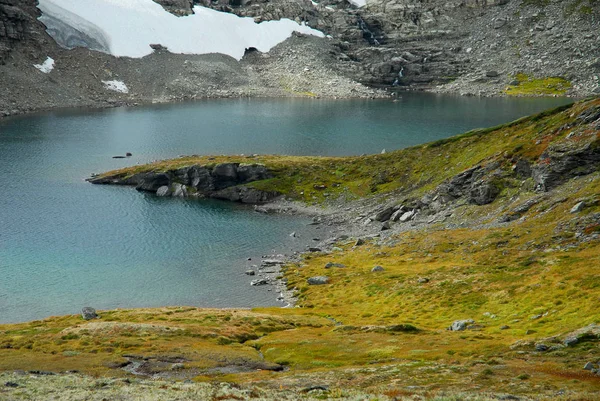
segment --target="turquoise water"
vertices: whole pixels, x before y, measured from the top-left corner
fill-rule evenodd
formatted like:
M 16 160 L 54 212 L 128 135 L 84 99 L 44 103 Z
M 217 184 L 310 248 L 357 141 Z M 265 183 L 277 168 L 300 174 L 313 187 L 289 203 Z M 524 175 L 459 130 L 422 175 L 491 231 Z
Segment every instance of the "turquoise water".
M 252 287 L 243 272 L 261 255 L 273 252 L 287 252 L 315 235 L 306 218 L 260 214 L 240 205 L 209 201 L 161 199 L 123 187 L 94 186 L 83 181 L 92 173 L 184 154 L 229 154 L 274 153 L 300 155 L 344 155 L 380 152 L 384 147 L 388 151 L 446 137 L 474 128 L 493 125 L 567 102 L 563 99 L 481 99 L 406 93 L 400 101 L 252 100 L 215 100 L 193 103 L 122 109 L 54 112 L 4 120 L 0 120 L 0 322 L 15 322 L 42 318 L 51 315 L 76 313 L 84 306 L 104 308 L 174 305 L 191 305 L 211 307 L 239 307 L 283 305 L 276 300 L 277 294 L 264 287 Z M 126 152 L 134 153 L 130 159 L 111 159 Z M 302 233 L 304 238 L 295 239 L 287 235 L 293 231 Z

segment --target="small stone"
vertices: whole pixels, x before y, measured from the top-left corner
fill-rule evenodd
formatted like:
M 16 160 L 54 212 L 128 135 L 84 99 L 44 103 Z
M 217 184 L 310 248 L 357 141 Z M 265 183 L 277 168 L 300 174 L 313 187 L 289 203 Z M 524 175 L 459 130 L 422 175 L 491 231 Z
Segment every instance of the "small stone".
M 268 280 L 263 278 L 263 279 L 252 280 L 250 284 L 253 286 L 258 286 L 265 285 L 269 284 Z
M 378 266 L 373 267 L 371 270 L 371 272 L 380 272 L 384 271 L 384 268 L 383 267 L 378 265 Z
M 309 252 L 322 252 L 322 249 L 317 247 L 310 247 L 308 248 Z
M 311 277 L 307 279 L 308 284 L 311 285 L 321 285 L 328 284 L 330 281 L 329 277 L 325 276 L 314 276 L 316 277 Z
M 542 316 L 543 318 L 543 314 L 538 314 L 533 316 L 532 315 L 531 320 L 536 320 L 541 318 Z
M 486 76 L 491 78 L 496 77 L 500 76 L 499 75 L 499 73 L 497 71 L 493 70 L 486 72 Z
M 347 266 L 343 265 L 345 264 L 337 263 L 330 262 L 325 265 L 325 269 L 328 269 L 334 267 L 340 268 L 344 268 Z
M 357 239 L 354 245 L 356 247 L 363 245 L 365 243 L 364 239 L 360 238 L 358 239 Z
M 15 388 L 19 387 L 19 384 L 18 384 L 14 382 L 9 381 L 5 383 L 5 387 Z
M 539 352 L 544 352 L 548 350 L 549 348 L 546 344 L 540 343 L 535 345 L 535 350 Z
M 427 283 L 431 280 L 430 279 L 425 277 L 422 277 L 418 279 L 417 282 L 421 284 Z
M 527 329 L 525 333 L 526 335 L 535 334 L 536 332 L 535 330 Z
M 500 330 L 506 330 L 510 328 L 508 325 L 504 325 L 500 327 Z
M 296 232 L 292 232 L 292 234 L 291 232 L 289 236 L 291 237 L 294 237 L 295 239 L 296 235 L 297 237 Z
M 175 371 L 177 370 L 181 370 L 185 368 L 184 364 L 182 363 L 175 363 L 171 366 L 171 370 Z
M 338 247 L 332 247 L 331 250 L 335 252 L 342 252 L 343 250 L 342 248 Z
M 567 347 L 576 345 L 579 341 L 577 337 L 568 337 L 564 340 L 563 344 Z
M 581 211 L 585 208 L 585 203 L 582 201 L 576 204 L 571 208 L 570 213 L 577 213 Z
M 389 221 L 387 221 L 382 225 L 381 230 L 381 231 L 385 231 L 391 229 L 391 225 Z
M 458 320 L 453 322 L 452 324 L 449 328 L 450 331 L 462 331 L 466 330 L 469 326 L 475 323 L 475 321 L 471 319 L 466 319 L 468 320 Z
M 584 365 L 583 369 L 585 370 L 592 371 L 594 369 L 594 365 L 590 362 L 588 362 Z
M 86 320 L 90 320 L 95 319 L 99 317 L 97 314 L 95 309 L 91 307 L 83 307 L 82 310 L 81 314 L 83 319 Z
M 247 270 L 245 273 L 245 274 L 251 276 L 253 276 L 257 273 L 253 270 Z

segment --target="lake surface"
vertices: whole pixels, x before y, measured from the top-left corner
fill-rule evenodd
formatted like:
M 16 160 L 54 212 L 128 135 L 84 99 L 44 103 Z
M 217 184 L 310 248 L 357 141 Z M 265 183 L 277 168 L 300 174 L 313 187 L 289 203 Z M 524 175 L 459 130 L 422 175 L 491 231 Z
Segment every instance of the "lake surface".
M 285 252 L 306 242 L 314 235 L 306 217 L 262 215 L 239 205 L 210 201 L 165 199 L 139 193 L 131 188 L 96 186 L 83 182 L 91 173 L 186 154 L 231 154 L 274 153 L 296 155 L 351 155 L 393 150 L 450 136 L 474 128 L 491 126 L 568 102 L 564 99 L 483 99 L 406 93 L 398 102 L 352 100 L 344 101 L 277 99 L 214 100 L 192 103 L 124 109 L 55 112 L 0 120 L 0 323 L 39 319 L 52 315 L 78 313 L 82 306 L 92 306 L 98 309 L 171 305 L 189 305 L 209 307 L 242 307 L 284 305 L 276 300 L 277 294 L 264 287 L 251 287 L 244 272 L 262 253 Z M 132 152 L 133 158 L 121 160 L 111 156 Z M 303 238 L 288 237 L 291 231 L 302 233 Z

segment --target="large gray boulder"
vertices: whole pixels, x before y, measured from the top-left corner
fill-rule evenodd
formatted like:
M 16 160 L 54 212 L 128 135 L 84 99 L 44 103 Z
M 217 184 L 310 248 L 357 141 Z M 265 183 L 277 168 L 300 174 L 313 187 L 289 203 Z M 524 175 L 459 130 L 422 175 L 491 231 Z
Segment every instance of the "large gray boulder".
M 163 186 L 169 186 L 171 181 L 169 176 L 165 173 L 159 173 L 151 172 L 143 175 L 140 180 L 136 187 L 138 191 L 152 192 L 156 193 L 159 188 Z
M 201 192 L 207 192 L 215 190 L 214 181 L 209 170 L 205 167 L 199 166 L 191 166 L 187 174 L 189 178 L 189 184 L 196 189 Z
M 450 327 L 449 328 L 450 331 L 463 331 L 469 328 L 469 326 L 475 323 L 475 321 L 471 319 L 466 319 L 468 320 L 460 320 L 454 321 Z
M 238 179 L 240 183 L 244 183 L 261 180 L 267 179 L 272 177 L 265 165 L 259 164 L 240 164 L 237 168 Z
M 95 309 L 91 307 L 83 307 L 82 310 L 81 314 L 83 319 L 86 320 L 90 320 L 95 319 L 99 317 L 97 314 Z
M 229 187 L 238 184 L 238 179 L 237 168 L 238 164 L 234 163 L 221 163 L 214 166 L 211 174 L 214 182 L 215 189 L 221 189 Z

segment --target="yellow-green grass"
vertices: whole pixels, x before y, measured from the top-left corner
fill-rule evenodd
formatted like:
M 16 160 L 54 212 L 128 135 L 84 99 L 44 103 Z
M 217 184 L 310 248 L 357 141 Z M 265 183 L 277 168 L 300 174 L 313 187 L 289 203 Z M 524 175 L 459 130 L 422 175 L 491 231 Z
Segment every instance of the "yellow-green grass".
M 520 73 L 515 76 L 515 80 L 519 83 L 516 85 L 509 85 L 504 92 L 509 95 L 515 96 L 550 95 L 564 95 L 568 89 L 570 89 L 572 85 L 569 81 L 561 77 L 556 77 L 534 78 L 522 73 Z
M 218 163 L 228 162 L 265 164 L 275 175 L 272 179 L 254 182 L 249 185 L 259 189 L 279 192 L 293 199 L 308 202 L 319 203 L 338 198 L 353 199 L 400 190 L 418 196 L 434 188 L 445 180 L 475 165 L 498 161 L 507 167 L 517 156 L 534 162 L 550 144 L 564 139 L 571 131 L 559 128 L 575 121 L 576 116 L 586 108 L 600 105 L 600 99 L 593 99 L 570 106 L 565 106 L 493 128 L 475 130 L 450 138 L 427 144 L 383 154 L 353 157 L 275 156 L 271 155 L 251 156 L 190 156 L 111 171 L 102 176 L 128 176 L 145 171 L 166 171 L 192 165 L 212 166 Z M 597 135 L 591 131 L 587 135 Z

